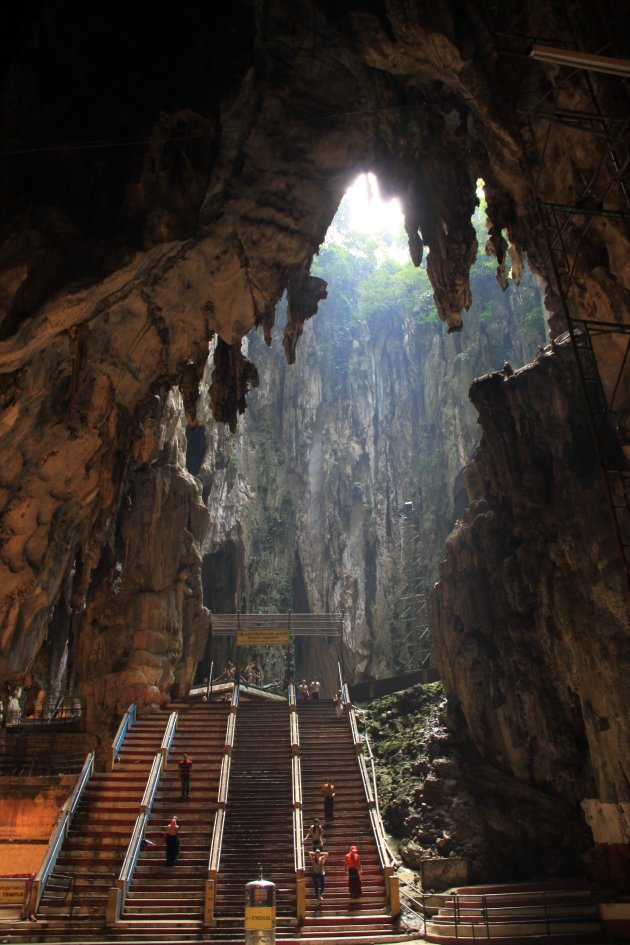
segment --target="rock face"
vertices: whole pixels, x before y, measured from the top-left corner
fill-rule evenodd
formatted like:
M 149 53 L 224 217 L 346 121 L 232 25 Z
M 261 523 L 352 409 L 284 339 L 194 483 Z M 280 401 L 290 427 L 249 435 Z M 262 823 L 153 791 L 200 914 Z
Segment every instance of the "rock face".
M 582 808 L 597 840 L 607 846 L 625 836 L 628 805 L 627 787 L 628 732 L 613 720 L 623 718 L 626 695 L 617 683 L 630 671 L 627 612 L 623 598 L 623 577 L 616 557 L 586 415 L 571 408 L 579 393 L 574 355 L 566 342 L 540 356 L 534 365 L 507 378 L 500 372 L 478 380 L 470 391 L 484 430 L 478 454 L 464 472 L 470 503 L 461 525 L 449 537 L 436 591 L 435 647 L 450 701 L 451 728 L 465 732 L 483 758 L 491 759 L 524 781 Z
M 496 4 L 353 3 L 341 8 L 324 0 L 271 0 L 153 13 L 79 3 L 13 7 L 3 29 L 0 192 L 0 674 L 25 672 L 38 659 L 50 626 L 57 654 L 62 650 L 63 628 L 80 676 L 102 633 L 93 621 L 107 601 L 109 626 L 136 619 L 133 643 L 119 630 L 104 643 L 108 686 L 93 698 L 110 711 L 131 690 L 148 703 L 164 697 L 172 678 L 185 687 L 198 651 L 197 632 L 204 619 L 196 570 L 204 519 L 195 484 L 167 466 L 160 444 L 174 435 L 167 393 L 178 386 L 192 427 L 209 342 L 215 335 L 221 372 L 212 392 L 216 416 L 232 423 L 257 376 L 241 358 L 239 340 L 256 324 L 269 334 L 280 295 L 290 288 L 286 349 L 290 357 L 324 287 L 308 272 L 348 180 L 360 169 L 377 171 L 385 187 L 402 195 L 412 257 L 417 262 L 425 245 L 439 315 L 453 331 L 470 300 L 468 269 L 476 251 L 471 219 L 477 177 L 485 178 L 496 256 L 504 257 L 503 229 L 538 273 L 550 277 L 551 264 L 539 216 L 570 206 L 561 226 L 567 258 L 559 261 L 574 275 L 567 297 L 573 315 L 616 324 L 628 309 L 628 243 L 620 212 L 628 212 L 615 161 L 619 148 L 601 155 L 608 130 L 615 136 L 628 107 L 621 81 L 535 62 L 525 54 L 532 35 L 599 52 L 615 52 L 625 34 L 621 5 L 611 3 L 601 18 L 596 4 L 501 6 L 506 34 L 495 37 Z M 574 772 L 573 751 L 581 726 L 591 741 L 622 745 L 627 716 L 622 660 L 615 648 L 628 615 L 604 541 L 606 512 L 587 483 L 592 461 L 564 473 L 564 490 L 543 481 L 548 466 L 528 456 L 532 428 L 519 413 L 518 454 L 523 470 L 502 451 L 486 460 L 508 475 L 504 497 L 518 481 L 518 511 L 508 497 L 500 519 L 492 501 L 462 532 L 462 559 L 446 566 L 439 623 L 450 704 L 467 714 L 472 735 L 523 771 L 563 789 L 569 779 L 522 747 L 521 735 L 488 731 L 485 689 L 449 674 L 453 634 L 481 647 L 498 640 L 498 626 L 513 613 L 531 640 L 513 655 L 483 655 L 502 669 L 540 650 L 535 705 L 561 711 L 559 733 L 544 725 L 545 753 L 565 759 Z M 470 571 L 484 577 L 476 557 L 476 535 L 500 542 L 488 555 L 492 573 L 518 565 L 519 524 L 527 506 L 529 523 L 541 507 L 563 538 L 551 543 L 557 574 L 507 580 L 520 596 L 496 607 L 497 623 L 480 627 L 495 611 L 479 600 L 457 603 L 456 577 Z M 628 781 L 606 747 L 592 755 L 594 824 L 606 824 L 606 838 L 627 843 Z M 630 374 L 621 337 L 604 331 L 595 345 L 621 461 L 627 463 Z M 143 540 L 120 544 L 128 514 L 157 531 L 186 524 L 175 542 L 158 539 L 142 574 L 127 554 Z M 610 614 L 589 678 L 583 661 L 588 615 Z M 166 494 L 174 503 L 172 516 L 142 505 L 126 509 L 133 483 L 146 485 L 159 504 Z M 564 430 L 576 431 L 577 394 L 569 385 L 557 418 Z M 573 667 L 576 719 L 558 688 L 559 667 Z M 562 321 L 562 301 L 547 293 L 553 336 Z M 602 135 L 601 124 L 575 120 L 601 111 L 612 120 Z M 557 607 L 559 616 L 549 627 L 536 616 Z M 583 502 L 589 502 L 590 530 L 579 524 Z M 539 394 L 555 410 L 555 385 Z M 119 605 L 110 599 L 122 563 Z M 500 383 L 509 391 L 522 384 L 518 374 Z M 516 699 L 501 682 L 497 699 Z
M 490 877 L 501 877 L 503 881 L 575 876 L 585 867 L 591 847 L 590 831 L 576 815 L 576 803 L 549 791 L 541 791 L 528 780 L 514 776 L 509 767 L 481 757 L 466 736 L 460 742 L 447 727 L 447 714 L 441 684 L 416 687 L 379 700 L 369 708 L 366 728 L 378 765 L 380 803 L 386 827 L 400 841 L 399 850 L 404 863 L 414 869 L 422 869 L 423 879 L 427 886 L 443 889 L 451 885 L 449 881 L 440 886 L 426 880 L 431 873 L 425 866 L 444 859 L 459 868 L 460 874 L 455 883 L 484 882 Z
M 387 291 L 387 279 L 401 286 L 407 272 L 391 260 L 381 264 L 333 244 L 322 251 L 316 269 L 330 283 L 330 298 L 320 304 L 318 317 L 305 325 L 295 364 L 288 367 L 276 343 L 267 349 L 257 332 L 248 337 L 247 354 L 259 367 L 260 383 L 234 437 L 213 426 L 207 401 L 200 398 L 198 432 L 189 432 L 189 468 L 200 476 L 212 525 L 203 548 L 205 601 L 213 612 L 303 611 L 318 612 L 343 611 L 347 617 L 342 649 L 297 641 L 297 676 L 312 678 L 318 672 L 329 692 L 337 687 L 337 661 L 341 655 L 349 679 L 386 676 L 420 666 L 428 658 L 429 638 L 415 645 L 430 624 L 429 599 L 446 535 L 460 512 L 454 509 L 452 484 L 478 442 L 477 416 L 466 395 L 472 378 L 509 360 L 518 365 L 532 358 L 546 331 L 535 280 L 530 276 L 503 294 L 487 261 L 474 268 L 471 279 L 477 293 L 468 318 L 466 338 L 448 339 L 435 315 L 425 275 L 422 305 L 417 292 Z M 284 669 L 268 651 L 261 654 L 267 674 L 283 677 Z M 229 653 L 215 645 L 216 662 L 222 665 Z M 286 311 L 282 304 L 276 315 L 281 331 Z M 424 283 L 413 271 L 415 287 Z

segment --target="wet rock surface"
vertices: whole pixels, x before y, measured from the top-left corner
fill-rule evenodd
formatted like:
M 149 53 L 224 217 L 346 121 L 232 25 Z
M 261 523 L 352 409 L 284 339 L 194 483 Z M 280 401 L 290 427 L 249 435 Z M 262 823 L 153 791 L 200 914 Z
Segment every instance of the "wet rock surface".
M 488 763 L 465 742 L 459 742 L 448 729 L 446 702 L 441 684 L 414 687 L 370 704 L 365 723 L 377 763 L 380 805 L 386 827 L 398 844 L 402 864 L 418 871 L 426 859 L 465 858 L 470 866 L 468 881 L 482 883 L 500 877 L 503 881 L 583 876 L 592 842 L 589 830 L 579 816 L 579 809 L 548 793 L 539 792 L 504 769 Z

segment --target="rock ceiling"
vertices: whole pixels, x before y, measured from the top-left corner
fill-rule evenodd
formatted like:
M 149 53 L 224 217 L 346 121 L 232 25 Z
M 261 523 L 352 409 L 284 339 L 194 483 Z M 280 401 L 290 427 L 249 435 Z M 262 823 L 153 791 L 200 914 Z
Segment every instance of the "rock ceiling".
M 618 123 L 628 114 L 623 81 L 533 61 L 527 54 L 533 37 L 549 37 L 558 45 L 622 55 L 620 5 L 468 2 L 237 0 L 228 5 L 192 4 L 150 13 L 116 4 L 89 6 L 72 1 L 18 7 L 5 14 L 0 111 L 2 126 L 0 264 L 0 502 L 3 546 L 0 556 L 0 675 L 23 672 L 55 637 L 75 641 L 74 667 L 95 704 L 114 706 L 142 692 L 158 702 L 174 679 L 186 683 L 197 659 L 206 621 L 200 599 L 198 542 L 207 522 L 195 482 L 178 467 L 177 396 L 194 425 L 198 391 L 211 339 L 219 338 L 211 393 L 215 418 L 234 424 L 258 373 L 240 352 L 240 340 L 255 326 L 272 340 L 275 304 L 287 288 L 290 313 L 283 346 L 292 361 L 304 320 L 313 316 L 327 288 L 308 271 L 348 183 L 362 170 L 376 170 L 383 190 L 401 197 L 412 260 L 418 265 L 424 252 L 439 314 L 451 331 L 461 330 L 470 297 L 468 271 L 477 249 L 471 221 L 478 177 L 485 179 L 492 246 L 503 269 L 507 234 L 516 264 L 522 252 L 541 275 L 549 275 L 537 202 L 573 206 L 579 198 L 585 215 L 566 218 L 563 233 L 568 243 L 580 232 L 580 253 L 569 257 L 576 272 L 569 299 L 573 314 L 613 323 L 627 317 L 630 264 L 615 166 L 601 160 L 601 132 L 558 117 L 600 109 Z M 616 386 L 614 421 L 621 437 L 630 437 L 628 371 L 618 380 L 619 339 L 613 337 L 597 352 L 604 386 Z M 547 294 L 552 335 L 564 329 L 560 301 L 551 289 Z M 127 594 L 117 594 L 124 559 Z

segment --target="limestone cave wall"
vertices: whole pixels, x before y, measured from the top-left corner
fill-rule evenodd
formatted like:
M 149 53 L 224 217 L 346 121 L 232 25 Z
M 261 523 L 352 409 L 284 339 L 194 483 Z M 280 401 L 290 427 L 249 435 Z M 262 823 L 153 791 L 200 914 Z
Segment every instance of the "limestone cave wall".
M 386 271 L 394 282 L 397 275 L 333 245 L 322 252 L 316 270 L 329 281 L 329 297 L 320 304 L 317 318 L 305 323 L 294 365 L 288 365 L 276 340 L 268 349 L 257 331 L 247 336 L 247 354 L 258 366 L 260 382 L 234 435 L 213 421 L 207 397 L 201 394 L 198 411 L 206 457 L 196 465 L 212 524 L 203 547 L 205 603 L 213 612 L 305 611 L 346 613 L 343 648 L 297 641 L 295 670 L 299 678 L 319 674 L 328 693 L 337 687 L 337 662 L 341 656 L 348 682 L 382 677 L 430 665 L 430 635 L 420 640 L 431 624 L 429 599 L 446 537 L 466 500 L 452 486 L 480 440 L 477 414 L 467 396 L 473 377 L 502 367 L 507 360 L 517 366 L 531 360 L 546 338 L 539 288 L 531 275 L 502 293 L 487 262 L 476 267 L 471 278 L 477 292 L 468 317 L 466 336 L 447 336 L 430 300 L 382 291 L 361 304 L 359 292 Z M 266 651 L 258 655 L 268 676 L 284 679 L 284 656 Z M 235 654 L 217 639 L 214 651 L 219 667 Z M 282 329 L 287 307 L 280 303 L 274 336 Z

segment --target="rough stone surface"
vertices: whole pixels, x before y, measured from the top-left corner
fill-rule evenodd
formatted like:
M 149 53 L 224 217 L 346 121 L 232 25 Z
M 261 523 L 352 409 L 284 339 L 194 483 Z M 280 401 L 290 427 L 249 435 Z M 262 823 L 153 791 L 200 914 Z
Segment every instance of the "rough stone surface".
M 629 743 L 627 727 L 621 722 L 627 711 L 625 688 L 618 683 L 629 673 L 628 618 L 622 579 L 585 414 L 571 408 L 578 395 L 577 371 L 569 345 L 561 344 L 541 355 L 534 366 L 506 378 L 501 372 L 478 380 L 470 391 L 484 430 L 479 451 L 465 472 L 470 504 L 459 527 L 450 535 L 435 594 L 435 649 L 449 700 L 451 726 L 469 737 L 483 758 L 491 759 L 523 781 L 586 808 L 596 841 L 610 843 L 612 822 L 617 842 L 628 843 L 627 823 Z M 604 815 L 611 806 L 620 805 L 614 817 Z

